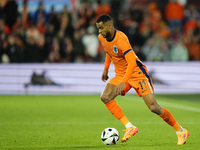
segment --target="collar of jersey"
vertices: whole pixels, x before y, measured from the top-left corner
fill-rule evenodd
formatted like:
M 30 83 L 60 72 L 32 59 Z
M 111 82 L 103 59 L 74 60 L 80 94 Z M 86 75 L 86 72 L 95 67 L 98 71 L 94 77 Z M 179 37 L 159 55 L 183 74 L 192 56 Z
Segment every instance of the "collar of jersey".
M 108 40 L 106 39 L 108 42 L 114 41 L 112 40 L 114 39 L 116 34 L 116 29 L 114 32 L 114 35 L 112 39 L 110 40 Z

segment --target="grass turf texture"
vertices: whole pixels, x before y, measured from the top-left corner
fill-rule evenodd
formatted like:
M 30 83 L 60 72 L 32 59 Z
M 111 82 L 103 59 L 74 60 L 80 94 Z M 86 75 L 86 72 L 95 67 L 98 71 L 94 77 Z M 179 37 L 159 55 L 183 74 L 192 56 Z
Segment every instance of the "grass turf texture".
M 86 149 L 84 150 L 105 150 L 109 149 L 122 150 L 126 149 L 131 150 L 166 150 L 173 149 L 190 150 L 199 149 L 200 145 L 199 139 L 200 137 L 200 95 L 194 94 L 196 95 L 156 95 L 159 104 L 167 108 L 174 116 L 180 124 L 189 130 L 190 134 L 186 144 L 181 146 L 176 145 L 177 141 L 177 137 L 174 130 L 157 116 L 149 111 L 143 100 L 136 95 L 128 95 L 124 97 L 117 97 L 116 100 L 121 107 L 123 111 L 132 123 L 138 127 L 139 132 L 136 136 L 131 138 L 128 142 L 124 143 L 119 142 L 115 145 L 105 145 L 101 142 L 100 135 L 103 129 L 107 127 L 113 127 L 117 129 L 121 136 L 120 141 L 124 133 L 123 131 L 124 127 L 118 120 L 114 118 L 100 100 L 99 95 L 78 95 L 56 96 L 0 96 L 0 149 L 3 150 L 80 150 Z

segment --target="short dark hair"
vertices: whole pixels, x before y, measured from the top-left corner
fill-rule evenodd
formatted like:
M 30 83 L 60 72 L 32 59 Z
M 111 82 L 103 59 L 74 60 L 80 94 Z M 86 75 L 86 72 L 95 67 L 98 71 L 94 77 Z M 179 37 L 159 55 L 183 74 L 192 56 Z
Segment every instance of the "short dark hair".
M 102 22 L 105 23 L 112 20 L 112 19 L 109 15 L 103 14 L 105 15 L 102 15 L 98 18 L 96 22 L 98 23 Z

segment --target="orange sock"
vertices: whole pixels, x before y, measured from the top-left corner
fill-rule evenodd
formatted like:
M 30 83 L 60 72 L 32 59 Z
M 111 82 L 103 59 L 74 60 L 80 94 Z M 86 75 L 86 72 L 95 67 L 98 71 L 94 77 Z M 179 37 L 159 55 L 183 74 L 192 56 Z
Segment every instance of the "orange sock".
M 120 120 L 122 124 L 127 125 L 128 122 L 129 124 L 129 121 L 125 115 L 124 115 Z
M 109 110 L 113 116 L 114 116 L 119 120 L 125 125 L 129 122 L 129 121 L 123 113 L 121 109 L 117 103 L 113 100 L 111 101 L 110 102 L 105 104 L 106 106 Z
M 159 115 L 166 123 L 173 127 L 175 131 L 179 131 L 181 128 L 181 127 L 172 115 L 168 110 L 163 107 L 163 109 L 164 109 L 162 114 Z

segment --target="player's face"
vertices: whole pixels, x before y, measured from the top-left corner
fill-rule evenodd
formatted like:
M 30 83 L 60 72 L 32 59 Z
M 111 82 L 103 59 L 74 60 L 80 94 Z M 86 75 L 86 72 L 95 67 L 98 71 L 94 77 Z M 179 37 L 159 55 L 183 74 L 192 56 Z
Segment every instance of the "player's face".
M 99 34 L 101 34 L 104 38 L 108 38 L 110 36 L 110 32 L 109 25 L 108 23 L 104 23 L 103 25 L 103 22 L 98 22 L 100 23 L 96 23 L 96 25 L 99 30 Z

